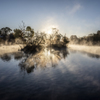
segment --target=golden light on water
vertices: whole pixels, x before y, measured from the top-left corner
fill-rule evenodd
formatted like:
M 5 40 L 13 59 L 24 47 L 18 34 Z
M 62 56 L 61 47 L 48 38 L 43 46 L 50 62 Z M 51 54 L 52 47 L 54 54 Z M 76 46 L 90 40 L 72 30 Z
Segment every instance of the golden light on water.
M 35 55 L 30 55 L 24 63 L 25 67 L 28 68 L 35 65 L 36 63 L 37 67 L 41 67 L 39 68 L 47 66 L 50 67 L 53 65 L 55 65 L 59 62 L 60 56 L 56 54 L 59 54 L 55 51 L 54 53 L 51 53 L 51 51 L 46 49 L 43 50 L 45 51 L 42 51 L 39 53 Z M 52 50 L 52 52 L 53 52 L 53 51 Z

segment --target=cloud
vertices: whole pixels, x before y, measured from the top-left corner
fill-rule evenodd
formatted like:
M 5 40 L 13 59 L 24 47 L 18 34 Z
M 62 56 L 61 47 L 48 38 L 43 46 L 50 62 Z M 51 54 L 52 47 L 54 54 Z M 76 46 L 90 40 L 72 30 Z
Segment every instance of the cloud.
M 74 14 L 79 10 L 81 9 L 79 8 L 83 7 L 79 4 L 74 5 L 73 7 L 69 12 L 69 14 Z

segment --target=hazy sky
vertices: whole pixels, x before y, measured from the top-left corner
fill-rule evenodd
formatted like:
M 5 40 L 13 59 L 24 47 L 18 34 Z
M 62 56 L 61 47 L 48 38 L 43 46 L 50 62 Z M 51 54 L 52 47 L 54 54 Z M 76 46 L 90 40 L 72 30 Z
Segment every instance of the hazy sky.
M 0 28 L 5 27 L 9 27 L 13 29 L 15 28 L 19 28 L 21 21 L 24 21 L 26 25 L 27 26 L 31 26 L 36 31 L 44 31 L 49 28 L 51 27 L 55 27 L 59 29 L 60 32 L 69 36 L 73 34 L 73 35 L 75 34 L 79 36 L 87 35 L 90 33 L 96 32 L 96 31 L 100 29 L 100 0 L 0 0 Z

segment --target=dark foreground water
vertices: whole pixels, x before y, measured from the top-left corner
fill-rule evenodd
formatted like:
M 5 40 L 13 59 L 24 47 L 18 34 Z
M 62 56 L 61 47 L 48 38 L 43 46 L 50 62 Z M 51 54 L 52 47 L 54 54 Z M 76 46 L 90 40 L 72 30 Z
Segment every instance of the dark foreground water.
M 0 100 L 100 100 L 100 59 L 98 55 L 95 55 L 84 53 L 74 51 L 65 49 L 61 49 L 63 50 L 44 50 L 43 52 L 32 54 L 31 55 L 18 52 L 17 52 L 10 54 L 5 54 L 0 56 Z

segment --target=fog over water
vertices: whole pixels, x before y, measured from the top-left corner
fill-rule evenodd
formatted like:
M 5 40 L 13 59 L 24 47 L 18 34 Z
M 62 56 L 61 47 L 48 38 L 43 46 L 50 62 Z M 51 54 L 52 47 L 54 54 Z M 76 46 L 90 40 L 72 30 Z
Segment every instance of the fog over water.
M 0 100 L 19 100 L 23 99 L 25 100 L 29 99 L 32 100 L 34 99 L 39 100 L 43 99 L 54 100 L 67 100 L 65 99 L 72 100 L 76 100 L 74 99 L 81 100 L 90 100 L 88 99 L 95 100 L 93 99 L 99 100 L 100 98 L 100 94 L 99 96 L 100 90 L 100 56 L 98 55 L 93 54 L 85 52 L 80 52 L 75 50 L 64 48 L 63 48 L 59 50 L 57 49 L 53 50 L 55 49 L 49 50 L 51 49 L 46 49 L 38 53 L 32 54 L 26 54 L 22 52 L 6 53 L 2 55 L 0 55 Z
M 80 51 L 89 53 L 93 54 L 100 55 L 100 47 L 98 46 L 93 46 L 81 45 L 76 45 L 70 44 L 67 46 L 71 49 Z
M 0 0 L 0 100 L 100 100 L 100 0 Z

